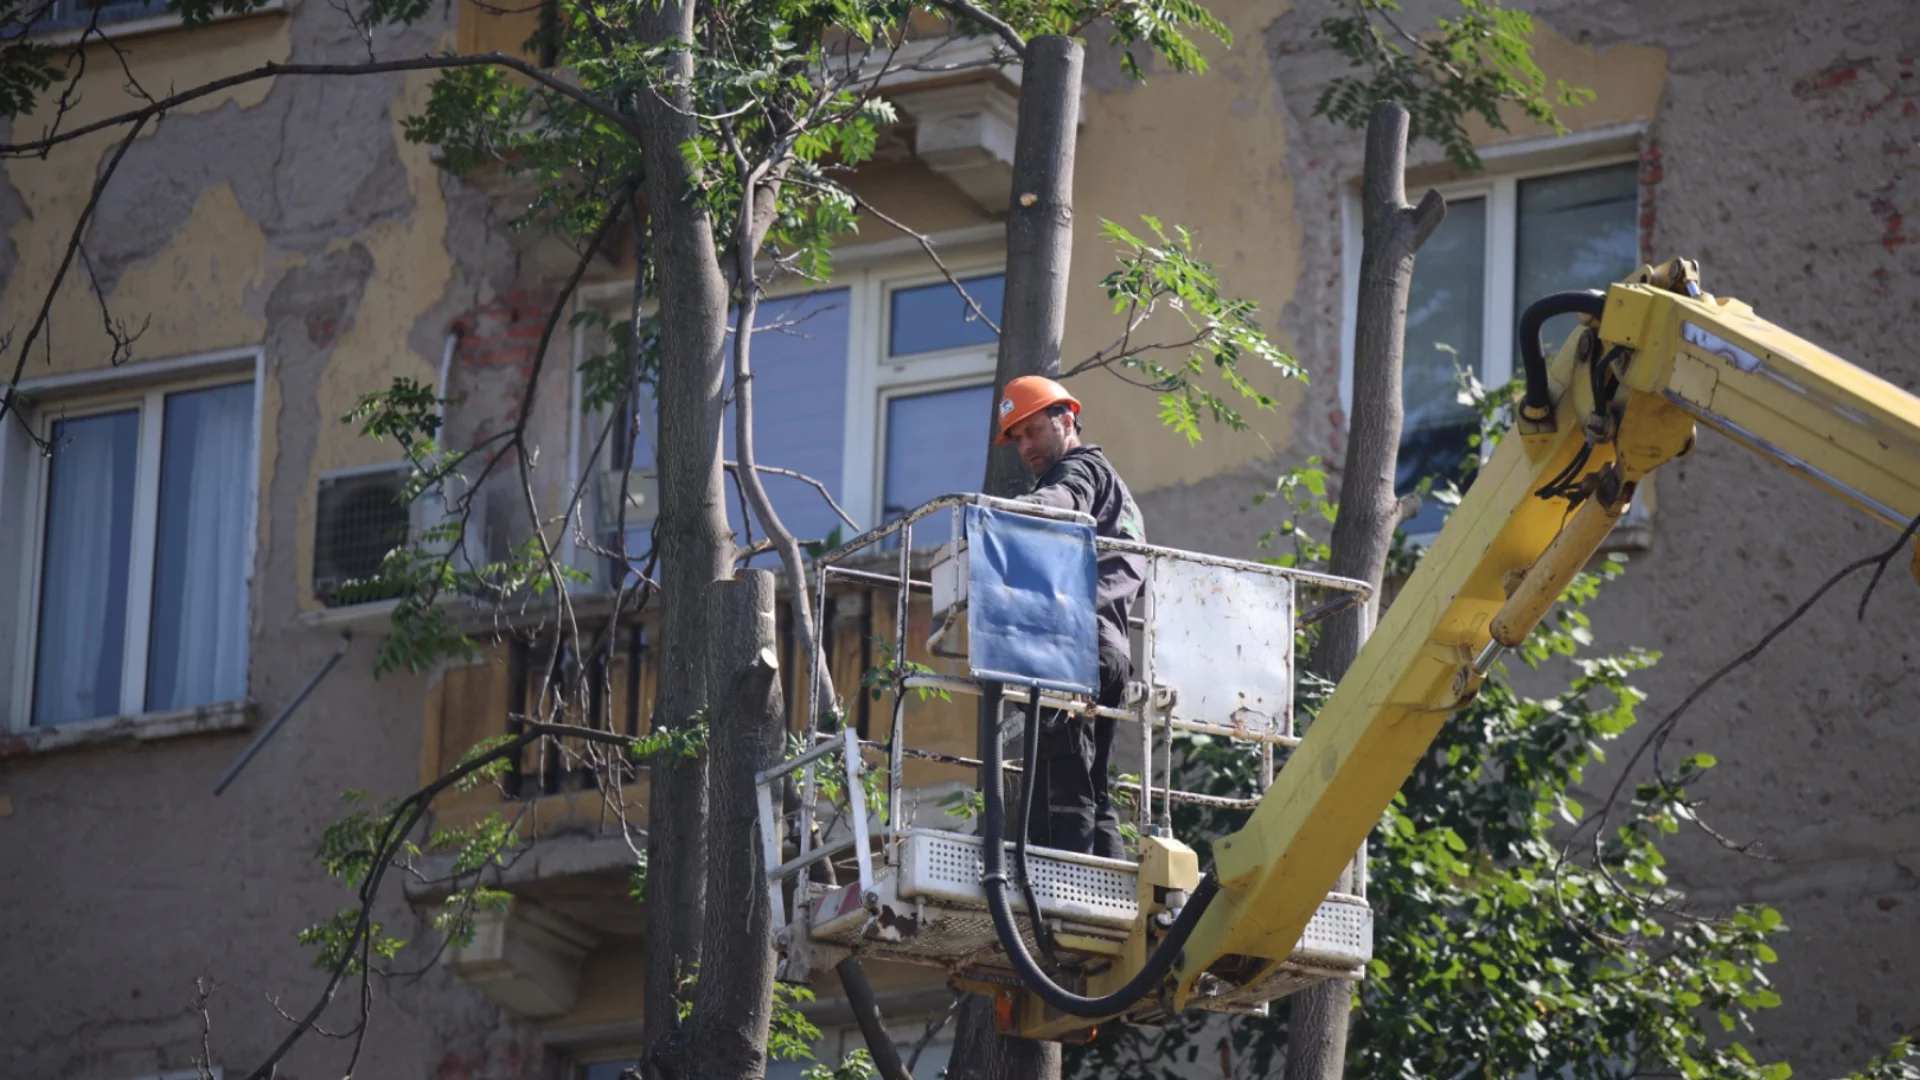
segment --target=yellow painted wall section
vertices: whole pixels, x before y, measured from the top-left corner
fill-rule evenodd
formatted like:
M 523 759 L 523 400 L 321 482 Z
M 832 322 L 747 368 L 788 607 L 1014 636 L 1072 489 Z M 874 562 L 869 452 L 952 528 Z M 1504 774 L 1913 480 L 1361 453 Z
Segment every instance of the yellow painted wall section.
M 318 389 L 321 432 L 313 458 L 308 464 L 308 490 L 314 490 L 320 473 L 395 460 L 399 453 L 392 444 L 361 437 L 354 426 L 335 422 L 349 412 L 361 394 L 385 387 L 401 375 L 430 384 L 438 378 L 437 356 L 430 361 L 407 347 L 415 323 L 439 301 L 453 272 L 452 261 L 443 243 L 448 211 L 439 186 L 440 170 L 431 160 L 428 148 L 403 139 L 401 123 L 424 106 L 435 72 L 412 72 L 388 109 L 397 146 L 415 204 L 415 212 L 404 219 L 378 221 L 360 236 L 336 238 L 330 249 L 361 243 L 371 254 L 374 268 L 350 328 L 335 344 Z M 301 499 L 296 521 L 295 550 L 303 609 L 320 610 L 311 593 L 314 499 Z
M 899 161 L 873 161 L 845 177 L 848 186 L 887 216 L 929 234 L 992 223 L 995 219 L 918 159 Z M 904 235 L 870 213 L 861 217 L 858 235 L 845 238 L 843 246 L 897 238 Z
M 525 47 L 540 28 L 542 13 L 540 4 L 484 10 L 474 4 L 462 3 L 457 6 L 457 51 L 463 54 L 494 52 L 531 57 L 533 53 Z
M 264 245 L 259 228 L 242 213 L 230 190 L 223 187 L 203 192 L 190 219 L 149 267 L 134 267 L 119 280 L 111 300 L 115 313 L 136 329 L 149 314 L 154 321 L 137 343 L 135 359 L 152 359 L 259 342 L 265 323 L 247 307 L 252 285 L 258 284 Z M 11 159 L 4 164 L 7 176 L 28 210 L 10 231 L 20 259 L 0 293 L 0 308 L 23 336 L 43 300 L 102 163 L 124 137 L 123 130 L 99 132 L 54 148 L 45 159 Z M 213 75 L 243 71 L 270 60 L 285 61 L 290 51 L 289 19 L 278 12 L 216 24 L 193 32 L 167 31 L 126 41 L 129 69 L 146 88 L 190 87 Z M 112 349 L 82 267 L 76 261 L 64 281 L 50 316 L 58 339 L 51 356 L 38 347 L 24 374 L 28 378 L 100 368 L 112 362 Z M 117 80 L 93 79 L 61 124 L 69 130 L 139 106 L 143 102 L 119 91 Z M 197 113 L 234 103 L 244 108 L 259 104 L 272 87 L 269 78 L 212 94 L 176 111 Z M 16 137 L 46 129 L 55 117 L 54 96 L 12 126 Z M 88 66 L 104 71 L 117 63 L 106 47 L 88 49 Z
M 1112 220 L 1139 235 L 1142 213 L 1193 231 L 1201 257 L 1218 267 L 1223 292 L 1256 301 L 1264 328 L 1283 349 L 1288 345 L 1278 317 L 1300 280 L 1299 241 L 1291 181 L 1285 170 L 1286 118 L 1271 77 L 1260 33 L 1290 8 L 1283 0 L 1254 0 L 1213 6 L 1235 35 L 1232 49 L 1213 43 L 1207 49 L 1210 67 L 1202 76 L 1172 74 L 1162 65 L 1131 89 L 1086 93 L 1076 164 L 1073 280 L 1062 361 L 1065 369 L 1111 342 L 1123 325 L 1097 283 L 1116 267 L 1116 250 L 1102 237 L 1100 219 Z M 1244 371 L 1255 385 L 1279 399 L 1271 412 L 1245 406 L 1251 430 L 1237 433 L 1206 421 L 1201 442 L 1192 446 L 1158 422 L 1156 396 L 1098 371 L 1076 376 L 1070 387 L 1083 402 L 1090 440 L 1104 446 L 1135 492 L 1195 481 L 1268 458 L 1292 446 L 1292 415 L 1302 395 L 1302 385 L 1261 364 Z M 1177 311 L 1158 313 L 1144 329 L 1157 340 L 1176 341 L 1193 336 Z M 1210 373 L 1209 389 L 1225 389 Z M 1166 361 L 1178 362 L 1185 354 L 1169 353 Z M 1089 65 L 1112 61 L 1090 56 Z
M 1532 42 L 1536 62 L 1547 76 L 1550 92 L 1558 81 L 1595 91 L 1594 100 L 1583 106 L 1559 109 L 1563 124 L 1574 133 L 1626 122 L 1651 120 L 1656 111 L 1666 83 L 1667 54 L 1659 48 L 1622 44 L 1604 50 L 1570 41 L 1537 17 Z M 1526 118 L 1517 108 L 1508 105 L 1501 113 L 1510 131 L 1503 134 L 1475 118 L 1467 127 L 1477 146 L 1489 146 L 1508 141 L 1552 135 L 1551 129 Z

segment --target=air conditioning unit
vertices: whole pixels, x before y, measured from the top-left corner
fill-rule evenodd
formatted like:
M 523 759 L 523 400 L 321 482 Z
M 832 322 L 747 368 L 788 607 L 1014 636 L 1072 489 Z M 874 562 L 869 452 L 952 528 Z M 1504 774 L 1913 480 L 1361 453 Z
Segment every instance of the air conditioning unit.
M 596 522 L 601 533 L 607 533 L 619 528 L 622 490 L 624 484 L 626 508 L 625 524 L 628 529 L 649 526 L 658 515 L 659 495 L 657 478 L 653 473 L 610 469 L 597 472 L 595 479 Z
M 486 540 L 486 490 L 471 490 L 463 534 L 458 540 L 445 531 L 445 526 L 459 522 L 458 501 L 469 491 L 461 479 L 452 478 L 424 491 L 410 504 L 409 538 L 424 554 L 436 558 L 452 558 L 454 569 L 459 572 L 472 572 L 485 566 L 490 559 Z
M 445 491 L 430 488 L 410 504 L 401 500 L 414 468 L 409 462 L 400 463 L 323 474 L 318 483 L 313 564 L 313 587 L 316 598 L 329 607 L 375 602 L 398 596 L 398 589 L 345 588 L 349 582 L 374 579 L 388 553 L 450 520 Z M 484 504 L 475 492 L 459 569 L 468 570 L 486 563 Z M 443 538 L 421 545 L 430 554 L 446 554 L 454 545 Z

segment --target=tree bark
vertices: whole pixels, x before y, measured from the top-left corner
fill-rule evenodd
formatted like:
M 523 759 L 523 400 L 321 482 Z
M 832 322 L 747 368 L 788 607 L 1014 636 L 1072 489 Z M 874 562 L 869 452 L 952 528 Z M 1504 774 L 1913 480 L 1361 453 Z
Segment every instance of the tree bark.
M 1003 311 L 997 361 L 994 406 L 1005 383 L 1022 375 L 1058 375 L 1065 323 L 1071 255 L 1073 209 L 1072 190 L 1083 53 L 1079 43 L 1068 37 L 1042 36 L 1029 41 L 1022 73 L 1010 207 L 1006 224 L 1007 261 Z M 982 491 L 1004 497 L 1029 491 L 1033 480 L 1011 447 L 995 447 L 990 430 L 988 463 Z
M 1444 217 L 1445 201 L 1430 189 L 1417 208 L 1405 203 L 1404 180 L 1408 113 L 1395 102 L 1375 105 L 1367 128 L 1363 186 L 1363 247 L 1358 294 L 1352 401 L 1337 515 L 1331 538 L 1330 573 L 1370 582 L 1374 600 L 1328 618 L 1308 658 L 1307 669 L 1336 683 L 1353 663 L 1377 619 L 1384 569 L 1394 531 L 1404 518 L 1395 491 L 1398 445 L 1403 423 L 1402 378 L 1405 320 L 1415 255 Z M 1285 1080 L 1340 1080 L 1343 1068 L 1353 984 L 1328 979 L 1292 996 Z M 1336 889 L 1351 889 L 1351 874 L 1343 874 Z
M 1071 254 L 1072 188 L 1083 52 L 1076 40 L 1059 36 L 1041 36 L 1028 41 L 1023 66 L 1007 237 L 1006 283 L 993 405 L 1009 380 L 1024 375 L 1058 375 L 1065 323 Z M 971 995 L 959 1009 L 949 1080 L 1058 1080 L 1061 1062 L 1059 1045 L 1001 1036 L 995 1030 L 990 999 Z M 991 430 L 983 492 L 1010 497 L 1031 490 L 1032 477 L 1011 447 L 995 447 Z M 980 731 L 997 733 L 999 694 L 982 694 L 979 704 Z M 980 784 L 1002 782 L 983 773 Z
M 680 149 L 698 130 L 686 85 L 692 74 L 692 50 L 670 50 L 662 60 L 673 79 L 660 96 L 644 90 L 634 98 L 642 129 L 654 265 L 672 270 L 659 273 L 659 481 L 661 512 L 656 529 L 661 589 L 661 651 L 654 723 L 682 728 L 699 722 L 707 703 L 700 658 L 706 586 L 729 575 L 733 547 L 725 513 L 721 440 L 728 289 L 717 262 L 712 221 L 687 194 L 694 179 Z M 650 778 L 643 1038 L 653 1048 L 677 1026 L 676 983 L 701 960 L 704 879 L 697 859 L 688 856 L 701 849 L 707 816 L 706 757 L 688 760 L 669 756 L 654 763 Z M 640 20 L 644 42 L 693 41 L 694 7 L 691 0 L 667 0 L 644 6 Z
M 711 690 L 708 759 L 712 805 L 705 846 L 706 917 L 700 970 L 682 1074 L 700 1080 L 758 1080 L 764 1076 L 775 966 L 765 872 L 760 856 L 754 782 L 755 773 L 778 760 L 784 726 L 784 709 L 778 676 L 774 575 L 770 571 L 751 569 L 707 587 L 706 677 Z

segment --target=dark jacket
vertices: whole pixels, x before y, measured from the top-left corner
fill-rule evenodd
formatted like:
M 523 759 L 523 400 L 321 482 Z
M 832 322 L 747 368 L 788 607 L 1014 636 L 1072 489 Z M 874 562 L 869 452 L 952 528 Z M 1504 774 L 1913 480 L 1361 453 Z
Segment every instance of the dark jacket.
M 1098 446 L 1082 445 L 1068 452 L 1041 477 L 1035 490 L 1023 500 L 1086 513 L 1094 518 L 1097 536 L 1145 543 L 1143 518 L 1124 482 Z M 1133 553 L 1103 552 L 1099 555 L 1096 604 L 1101 650 L 1129 657 L 1128 617 L 1145 579 L 1146 557 Z

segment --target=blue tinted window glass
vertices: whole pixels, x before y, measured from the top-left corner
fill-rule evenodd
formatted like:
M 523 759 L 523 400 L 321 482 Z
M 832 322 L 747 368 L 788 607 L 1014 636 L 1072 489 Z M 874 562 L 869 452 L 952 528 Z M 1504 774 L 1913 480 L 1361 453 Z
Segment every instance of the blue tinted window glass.
M 1515 319 L 1531 302 L 1556 291 L 1602 289 L 1632 272 L 1638 264 L 1638 165 L 1630 163 L 1521 181 L 1519 185 L 1515 287 Z M 1547 321 L 1540 336 L 1550 359 L 1577 325 L 1575 315 L 1563 315 Z
M 766 300 L 760 305 L 752 347 L 756 464 L 792 470 L 820 481 L 838 501 L 841 497 L 850 317 L 848 289 L 836 289 L 799 297 Z M 817 490 L 802 481 L 775 474 L 763 474 L 761 480 L 783 523 L 802 542 L 826 538 L 838 525 L 844 538 L 849 533 Z M 730 525 L 743 535 L 739 501 L 731 477 L 727 480 Z M 724 420 L 724 451 L 728 460 L 735 460 L 734 415 L 730 407 Z
M 162 14 L 167 10 L 165 0 L 103 0 L 97 3 L 86 0 L 56 0 L 46 7 L 46 14 L 33 24 L 33 32 L 43 32 L 62 28 L 85 27 L 96 21 L 102 26 L 112 23 Z
M 971 308 L 949 282 L 894 290 L 890 299 L 889 355 L 899 357 L 997 341 L 993 328 L 975 316 Z M 961 280 L 963 285 L 994 326 L 1001 323 L 1005 275 L 997 274 Z
M 886 449 L 883 494 L 883 519 L 894 520 L 913 508 L 943 494 L 978 491 L 985 465 L 981 434 L 991 405 L 992 386 L 984 385 L 892 398 L 886 402 Z M 942 512 L 915 523 L 916 547 L 947 543 L 951 530 L 951 512 Z
M 623 1071 L 630 1069 L 639 1069 L 640 1061 L 636 1059 L 593 1063 L 585 1066 L 579 1071 L 577 1080 L 618 1080 Z
M 32 716 L 35 725 L 49 725 L 119 714 L 131 546 L 133 497 L 140 432 L 140 412 L 129 410 L 56 422 L 52 427 Z
M 146 708 L 157 712 L 243 698 L 247 686 L 248 513 L 252 490 L 253 383 L 168 394 L 165 402 Z
M 1408 301 L 1403 374 L 1404 423 L 1398 459 L 1397 490 L 1403 494 L 1414 489 L 1422 478 L 1432 478 L 1437 489 L 1447 480 L 1466 481 L 1459 464 L 1469 449 L 1467 439 L 1478 424 L 1472 409 L 1456 401 L 1456 369 L 1464 369 L 1477 375 L 1483 370 L 1482 331 L 1486 253 L 1485 248 L 1486 200 L 1464 199 L 1449 203 L 1446 218 L 1417 255 Z M 1444 507 L 1428 498 L 1418 516 L 1404 527 L 1413 535 L 1437 530 L 1444 519 Z
M 751 351 L 755 390 L 755 449 L 757 464 L 788 469 L 819 480 L 838 502 L 841 497 L 850 317 L 848 289 L 836 289 L 800 296 L 764 300 L 759 308 Z M 783 522 L 801 542 L 824 539 L 838 526 L 844 538 L 850 533 L 813 486 L 783 475 L 762 473 L 761 481 Z M 659 421 L 654 388 L 643 384 L 628 449 L 634 471 L 651 474 L 657 466 Z M 636 564 L 642 564 L 650 547 L 650 524 L 629 528 L 625 550 Z M 745 537 L 737 483 L 730 474 L 724 479 L 729 524 L 738 536 Z M 735 460 L 734 412 L 730 406 L 723 416 L 723 453 L 728 460 Z M 726 386 L 731 395 L 732 337 L 729 333 Z M 752 522 L 755 539 L 761 535 L 758 521 Z

